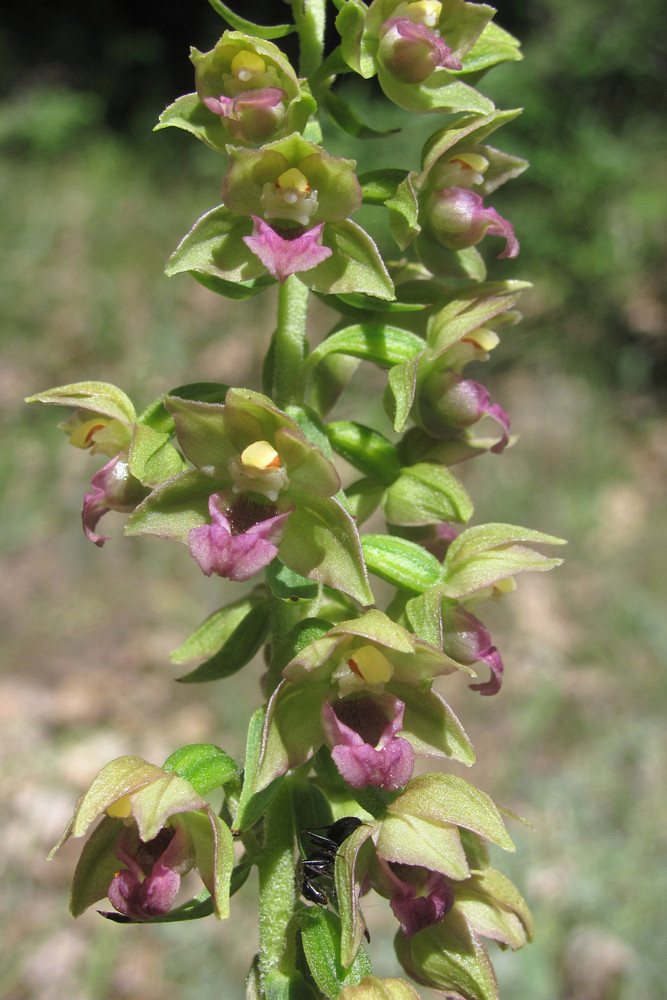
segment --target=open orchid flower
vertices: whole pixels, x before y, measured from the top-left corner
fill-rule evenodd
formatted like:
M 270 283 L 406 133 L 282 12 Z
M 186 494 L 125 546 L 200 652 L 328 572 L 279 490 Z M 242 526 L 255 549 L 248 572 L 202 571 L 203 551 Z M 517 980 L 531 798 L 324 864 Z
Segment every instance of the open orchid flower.
M 213 573 L 237 581 L 247 580 L 272 561 L 278 551 L 277 547 L 284 535 L 287 519 L 294 506 L 279 514 L 272 505 L 253 503 L 243 496 L 235 498 L 233 494 L 218 493 L 209 496 L 209 511 L 213 523 L 192 528 L 188 537 L 190 552 L 207 577 Z
M 386 693 L 382 695 L 369 695 L 339 700 L 331 704 L 326 700 L 321 708 L 325 743 L 331 748 L 333 759 L 342 777 L 352 788 L 362 788 L 370 785 L 387 790 L 395 790 L 404 786 L 412 775 L 415 755 L 411 743 L 397 735 L 401 731 L 405 706 L 396 696 Z
M 97 819 L 102 818 L 85 845 L 75 873 L 70 909 L 76 917 L 106 895 L 118 911 L 134 920 L 144 920 L 169 912 L 174 903 L 182 875 L 195 868 L 213 898 L 214 910 L 218 917 L 228 916 L 229 884 L 234 857 L 231 833 L 204 798 L 185 779 L 136 757 L 120 757 L 105 766 L 79 801 L 74 813 L 53 854 L 72 836 L 82 837 Z

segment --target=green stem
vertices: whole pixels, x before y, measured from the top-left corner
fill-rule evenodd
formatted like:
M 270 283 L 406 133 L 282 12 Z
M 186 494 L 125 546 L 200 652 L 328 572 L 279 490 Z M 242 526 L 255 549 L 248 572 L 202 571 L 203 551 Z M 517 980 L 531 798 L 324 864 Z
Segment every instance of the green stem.
M 326 16 L 325 12 L 326 0 L 293 0 L 292 5 L 293 15 L 300 37 L 300 76 L 309 77 L 319 68 L 323 57 Z
M 267 978 L 272 973 L 282 973 L 287 975 L 294 970 L 295 955 L 294 923 L 293 918 L 297 895 L 295 880 L 294 827 L 290 782 L 286 779 L 264 817 L 264 849 L 258 861 L 259 881 L 259 960 L 263 997 Z
M 291 403 L 299 402 L 298 389 L 301 367 L 307 351 L 306 328 L 306 321 L 309 290 L 295 275 L 290 275 L 279 290 L 277 326 L 273 339 L 272 351 L 273 377 L 273 400 L 282 409 Z

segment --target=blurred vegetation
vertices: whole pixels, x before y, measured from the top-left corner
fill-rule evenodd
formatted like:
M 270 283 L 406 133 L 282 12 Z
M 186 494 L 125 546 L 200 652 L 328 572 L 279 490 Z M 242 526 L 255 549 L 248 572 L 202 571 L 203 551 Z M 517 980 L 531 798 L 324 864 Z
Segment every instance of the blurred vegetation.
M 86 377 L 116 381 L 142 406 L 169 386 L 200 378 L 258 385 L 257 365 L 271 327 L 272 293 L 258 299 L 250 321 L 245 306 L 217 298 L 186 277 L 163 278 L 163 261 L 196 217 L 217 200 L 223 162 L 176 130 L 150 135 L 151 121 L 176 94 L 191 88 L 185 43 L 209 48 L 221 25 L 203 2 L 172 11 L 163 4 L 102 3 L 44 8 L 42 31 L 33 31 L 29 5 L 13 5 L 0 32 L 0 237 L 2 241 L 0 407 L 4 446 L 0 455 L 0 623 L 7 668 L 0 683 L 0 792 L 4 803 L 1 913 L 10 960 L 0 976 L 0 993 L 9 1000 L 201 999 L 235 995 L 253 946 L 252 910 L 242 909 L 227 929 L 208 921 L 181 928 L 124 928 L 105 924 L 93 912 L 72 925 L 64 909 L 75 846 L 48 868 L 41 859 L 60 833 L 76 795 L 108 758 L 132 751 L 159 762 L 178 743 L 214 739 L 241 755 L 243 742 L 235 721 L 257 703 L 258 664 L 233 688 L 176 686 L 167 654 L 207 613 L 226 599 L 226 587 L 198 576 L 184 548 L 119 537 L 122 518 L 108 515 L 115 537 L 101 553 L 84 540 L 75 515 L 94 467 L 63 443 L 54 411 L 22 408 L 23 395 Z M 477 520 L 511 520 L 570 538 L 567 565 L 555 573 L 521 581 L 516 596 L 482 614 L 506 660 L 507 679 L 499 699 L 480 699 L 460 684 L 451 697 L 476 746 L 479 763 L 468 778 L 535 824 L 535 833 L 516 826 L 517 856 L 496 859 L 531 900 L 538 930 L 535 944 L 514 956 L 495 955 L 505 1000 L 661 1000 L 667 968 L 659 927 L 667 888 L 665 850 L 665 663 L 667 428 L 663 407 L 666 376 L 663 287 L 665 148 L 660 146 L 657 0 L 609 5 L 601 0 L 519 0 L 501 5 L 498 20 L 525 40 L 525 63 L 492 71 L 485 88 L 501 106 L 526 106 L 525 113 L 498 137 L 498 145 L 531 160 L 531 170 L 492 197 L 495 208 L 514 222 L 523 250 L 513 273 L 533 279 L 522 325 L 505 333 L 490 370 L 494 397 L 510 411 L 521 441 L 500 460 L 490 456 L 460 471 L 477 501 Z M 411 167 L 422 137 L 436 122 L 413 117 L 404 141 L 390 140 L 395 163 Z M 379 961 L 390 963 L 383 906 L 367 906 Z M 372 124 L 379 112 L 370 87 L 358 103 Z M 350 153 L 346 138 L 332 131 L 326 138 L 333 152 Z M 315 306 L 312 330 L 321 330 L 329 318 Z M 364 166 L 371 166 L 383 148 L 369 143 Z

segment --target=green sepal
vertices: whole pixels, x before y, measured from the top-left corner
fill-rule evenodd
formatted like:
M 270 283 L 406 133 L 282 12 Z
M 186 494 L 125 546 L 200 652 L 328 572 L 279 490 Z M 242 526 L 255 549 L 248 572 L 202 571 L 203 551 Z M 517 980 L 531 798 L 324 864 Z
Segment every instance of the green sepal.
M 382 301 L 360 293 L 351 293 L 343 295 L 319 296 L 325 303 L 330 305 L 344 315 L 353 318 L 358 321 L 373 321 L 377 313 L 390 314 L 418 313 L 431 304 L 440 295 L 428 294 L 426 302 L 421 301 L 419 295 L 416 301 L 409 297 L 405 297 L 406 285 L 399 285 L 395 288 L 397 299 L 390 301 Z M 419 287 L 420 294 L 429 290 L 429 283 L 425 281 L 412 282 L 412 288 Z M 429 273 L 423 268 L 425 275 Z
M 215 489 L 215 482 L 194 468 L 176 476 L 154 489 L 144 501 L 132 513 L 125 526 L 125 534 L 129 536 L 148 534 L 185 542 L 191 529 L 208 522 L 208 498 Z
M 422 151 L 422 172 L 419 178 L 420 185 L 424 182 L 430 170 L 439 158 L 458 144 L 463 141 L 468 146 L 478 144 L 489 135 L 503 125 L 514 119 L 521 113 L 521 109 L 502 110 L 497 109 L 486 115 L 472 115 L 459 119 L 453 124 L 447 125 L 433 133 L 426 142 Z
M 442 584 L 425 590 L 422 594 L 407 601 L 405 607 L 405 612 L 409 625 L 418 636 L 430 644 L 438 648 L 442 648 L 443 641 L 442 618 L 442 603 L 444 595 L 444 588 Z
M 388 373 L 388 385 L 385 391 L 383 399 L 385 410 L 392 421 L 395 431 L 402 431 L 408 419 L 415 397 L 420 361 L 424 354 L 423 350 L 390 369 Z
M 388 861 L 425 867 L 457 880 L 468 877 L 470 871 L 457 826 L 431 817 L 415 816 L 408 812 L 405 816 L 390 810 L 383 819 L 377 839 L 377 849 L 379 854 Z
M 275 651 L 272 657 L 272 666 L 277 671 L 282 671 L 292 659 L 307 646 L 323 637 L 333 626 L 331 622 L 321 618 L 312 617 L 304 619 L 295 625 Z
M 377 138 L 385 138 L 398 132 L 401 129 L 395 128 L 384 130 L 377 130 L 369 126 L 360 119 L 350 104 L 338 95 L 327 89 L 323 89 L 318 95 L 319 103 L 325 110 L 336 127 L 344 133 L 357 139 L 367 140 Z
M 193 135 L 215 151 L 225 153 L 225 147 L 230 138 L 220 115 L 214 114 L 201 102 L 197 93 L 190 93 L 181 96 L 165 108 L 159 117 L 158 122 L 154 127 L 154 132 L 169 127 L 177 127 Z
M 372 972 L 372 964 L 365 950 L 360 947 L 351 965 L 346 968 L 341 962 L 341 918 L 331 911 L 315 906 L 304 908 L 299 917 L 299 925 L 302 945 L 309 969 L 317 985 L 328 1000 L 334 1000 L 344 987 L 358 985 L 363 977 Z
M 135 423 L 129 454 L 129 469 L 131 474 L 145 486 L 155 487 L 185 469 L 185 464 L 177 449 L 169 442 L 170 435 L 154 429 L 146 424 Z
M 389 211 L 389 225 L 390 233 L 401 250 L 404 251 L 421 230 L 421 226 L 418 221 L 419 207 L 417 196 L 414 185 L 414 174 L 408 174 L 396 188 L 395 192 L 387 199 L 386 206 Z
M 452 114 L 465 111 L 487 114 L 494 110 L 494 103 L 478 91 L 461 80 L 456 79 L 447 70 L 437 70 L 428 78 L 429 85 L 422 84 L 418 85 L 402 83 L 381 67 L 378 71 L 378 79 L 385 94 L 392 102 L 407 111 L 420 113 L 437 112 Z
M 366 79 L 371 78 L 376 73 L 375 62 L 363 43 L 363 39 L 365 20 L 368 8 L 361 0 L 347 0 L 336 18 L 336 27 L 341 37 L 341 49 L 344 60 L 350 68 Z
M 476 932 L 514 950 L 520 948 L 532 939 L 533 928 L 531 914 L 525 901 L 512 882 L 499 872 L 492 868 L 487 868 L 483 871 L 476 873 L 456 887 L 456 909 L 462 913 Z
M 135 409 L 129 397 L 121 390 L 112 384 L 99 381 L 86 381 L 60 386 L 38 393 L 26 398 L 25 402 L 40 402 L 67 406 L 84 409 L 117 420 L 126 425 L 131 425 L 136 419 Z
M 418 594 L 440 582 L 442 578 L 442 568 L 440 562 L 422 546 L 397 536 L 369 534 L 361 537 L 364 555 L 368 570 L 396 587 Z
M 204 795 L 216 789 L 230 784 L 240 791 L 240 775 L 235 761 L 219 747 L 211 744 L 192 744 L 180 748 L 168 756 L 163 765 L 163 770 L 174 773 L 188 781 L 199 794 Z
M 415 684 L 392 682 L 388 688 L 405 703 L 402 737 L 410 742 L 417 755 L 442 757 L 457 760 L 470 767 L 475 761 L 475 753 L 471 742 L 456 716 L 441 696 L 433 690 L 421 691 Z
M 315 348 L 305 361 L 302 370 L 302 376 L 305 381 L 320 362 L 329 355 L 339 353 L 372 362 L 384 368 L 389 368 L 406 360 L 425 347 L 424 340 L 416 334 L 392 325 L 368 322 L 350 325 L 331 334 Z
M 333 251 L 330 257 L 309 270 L 296 273 L 296 277 L 312 290 L 324 294 L 334 294 L 361 292 L 383 300 L 392 300 L 394 296 L 394 286 L 374 240 L 367 232 L 349 219 L 325 224 L 322 243 Z
M 266 706 L 262 706 L 253 713 L 248 727 L 243 785 L 232 827 L 233 831 L 241 833 L 252 828 L 264 814 L 274 799 L 282 782 L 283 775 L 278 776 L 259 791 L 254 790 L 259 762 L 262 749 L 262 740 L 266 711 Z
M 230 281 L 215 275 L 200 273 L 192 269 L 188 273 L 203 286 L 214 293 L 233 300 L 247 300 L 259 294 L 278 282 L 270 274 L 264 274 L 257 278 L 243 282 Z
M 165 273 L 170 276 L 186 271 L 220 278 L 233 282 L 249 281 L 265 273 L 264 265 L 250 250 L 243 241 L 243 237 L 252 235 L 253 221 L 249 216 L 233 214 L 222 204 L 207 212 L 197 220 L 192 228 L 183 238 L 167 262 Z
M 382 509 L 388 521 L 398 525 L 424 525 L 446 521 L 466 523 L 474 513 L 472 501 L 464 487 L 448 468 L 430 463 L 418 463 L 402 469 L 400 476 L 387 489 L 382 501 Z
M 402 793 L 389 807 L 390 813 L 458 826 L 472 831 L 508 851 L 514 851 L 514 845 L 508 834 L 499 811 L 488 795 L 458 776 L 441 773 L 429 773 L 413 778 Z
M 438 30 L 441 37 L 446 38 L 449 46 L 458 57 L 462 58 L 470 52 L 481 35 L 488 25 L 495 13 L 494 8 L 485 4 L 463 0 L 447 0 L 443 4 L 438 20 Z
M 214 382 L 194 382 L 177 387 L 150 403 L 138 418 L 138 423 L 144 424 L 159 432 L 173 436 L 175 425 L 173 417 L 165 407 L 165 399 L 172 396 L 193 401 L 216 402 L 224 402 L 229 387 L 225 384 Z
M 358 532 L 353 520 L 336 499 L 303 494 L 297 498 L 295 508 L 287 519 L 285 533 L 280 546 L 280 559 L 291 569 L 303 576 L 308 576 L 347 594 L 364 605 L 371 604 L 375 601 L 369 584 Z
M 277 557 L 269 565 L 266 569 L 266 582 L 275 598 L 286 601 L 311 600 L 316 597 L 320 589 L 320 585 L 316 582 L 298 574 L 283 564 Z
M 293 24 L 282 24 L 267 26 L 258 25 L 238 15 L 220 0 L 208 0 L 211 6 L 232 28 L 258 37 L 267 40 L 284 37 L 296 30 Z
M 334 872 L 335 885 L 341 922 L 340 953 L 340 961 L 345 969 L 352 966 L 361 949 L 365 930 L 365 923 L 358 904 L 361 885 L 365 878 L 373 851 L 373 845 L 370 839 L 374 827 L 365 823 L 356 829 L 344 842 L 336 856 Z
M 69 908 L 73 917 L 78 917 L 90 906 L 99 900 L 105 898 L 110 885 L 118 869 L 118 861 L 114 852 L 115 843 L 123 828 L 122 820 L 106 817 L 93 831 L 83 847 L 72 880 Z
M 351 421 L 339 421 L 327 424 L 326 431 L 330 444 L 337 453 L 352 465 L 367 476 L 374 477 L 384 483 L 392 483 L 401 473 L 401 464 L 395 446 L 386 438 L 378 432 L 367 426 Z
M 521 544 L 523 542 L 552 545 L 562 545 L 567 543 L 562 539 L 513 525 L 496 523 L 491 523 L 472 527 L 463 532 L 451 543 L 442 567 L 445 594 L 451 598 L 460 599 L 523 571 L 545 571 L 561 564 L 563 560 L 559 558 L 549 558 Z
M 504 320 L 504 314 L 514 306 L 522 290 L 530 287 L 530 283 L 521 281 L 506 281 L 502 282 L 491 282 L 458 290 L 455 296 L 429 317 L 427 328 L 427 341 L 434 359 L 470 333 L 494 321 Z
M 233 675 L 249 663 L 260 649 L 268 636 L 268 600 L 257 602 L 245 613 L 238 623 L 227 632 L 222 646 L 216 653 L 192 671 L 178 678 L 179 683 L 200 683 L 222 679 Z
M 394 168 L 382 168 L 367 172 L 358 177 L 362 191 L 364 204 L 383 205 L 390 199 L 394 197 L 399 187 L 406 178 L 406 170 Z
M 197 868 L 214 901 L 214 914 L 219 919 L 226 919 L 229 915 L 229 904 L 232 872 L 234 865 L 234 845 L 231 830 L 215 813 L 201 810 L 185 814 L 182 819 L 194 845 Z M 211 837 L 211 826 L 214 830 L 214 837 Z
M 279 776 L 309 760 L 323 743 L 321 717 L 321 706 L 330 689 L 329 679 L 320 680 L 310 679 L 308 684 L 295 684 L 282 680 L 274 692 L 267 707 L 256 771 L 254 775 L 252 788 L 255 793 L 261 793 Z
M 472 931 L 464 917 L 454 908 L 445 919 L 424 929 L 407 939 L 399 932 L 395 938 L 394 945 L 399 960 L 409 974 L 418 978 L 419 982 L 458 1000 L 499 1000 L 497 981 L 488 953 L 476 934 Z
M 477 73 L 484 71 L 501 62 L 522 60 L 523 56 L 520 50 L 520 42 L 508 32 L 491 21 L 486 27 L 463 61 L 463 73 Z

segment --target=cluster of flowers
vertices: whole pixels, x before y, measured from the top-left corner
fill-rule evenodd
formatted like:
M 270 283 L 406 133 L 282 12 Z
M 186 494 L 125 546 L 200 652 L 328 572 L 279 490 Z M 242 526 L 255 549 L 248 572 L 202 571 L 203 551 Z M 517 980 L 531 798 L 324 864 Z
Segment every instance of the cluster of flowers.
M 515 258 L 520 249 L 511 225 L 483 200 L 526 163 L 484 144 L 488 135 L 519 112 L 502 112 L 464 80 L 505 59 L 519 58 L 516 40 L 492 23 L 493 8 L 464 0 L 348 1 L 339 5 L 340 46 L 308 80 L 298 77 L 282 51 L 265 37 L 228 29 L 211 52 L 192 52 L 197 88 L 165 110 L 159 125 L 183 128 L 229 159 L 220 205 L 199 219 L 169 261 L 168 274 L 188 271 L 216 293 L 250 296 L 277 282 L 284 297 L 299 286 L 316 291 L 353 320 L 341 323 L 300 362 L 287 380 L 278 327 L 265 367 L 265 393 L 208 383 L 179 387 L 138 413 L 123 391 L 104 382 L 76 383 L 39 393 L 31 399 L 75 408 L 62 426 L 73 445 L 110 459 L 92 478 L 82 512 L 84 532 L 99 547 L 106 543 L 97 523 L 110 510 L 128 513 L 127 535 L 153 534 L 185 543 L 202 572 L 241 582 L 265 575 L 249 594 L 211 615 L 174 657 L 205 660 L 186 679 L 217 680 L 241 669 L 266 642 L 266 706 L 251 719 L 244 771 L 212 744 L 181 748 L 159 768 L 138 758 L 121 758 L 104 768 L 79 804 L 61 843 L 103 817 L 83 851 L 72 889 L 73 914 L 108 896 L 119 920 L 146 921 L 228 915 L 230 896 L 275 847 L 275 809 L 292 817 L 286 852 L 294 851 L 294 829 L 327 828 L 336 816 L 358 817 L 328 872 L 326 856 L 308 869 L 330 882 L 316 897 L 332 903 L 331 911 L 299 903 L 297 863 L 288 880 L 286 938 L 299 932 L 303 948 L 263 946 L 249 977 L 248 997 L 284 996 L 297 980 L 311 997 L 412 999 L 415 990 L 402 980 L 376 980 L 365 955 L 359 898 L 371 888 L 388 899 L 399 924 L 395 950 L 405 970 L 418 982 L 469 1000 L 496 998 L 495 976 L 481 936 L 516 949 L 531 936 L 530 914 L 515 887 L 490 865 L 486 842 L 513 848 L 499 812 L 488 797 L 461 778 L 439 772 L 414 776 L 415 756 L 474 763 L 474 751 L 459 721 L 433 683 L 440 676 L 486 672 L 471 688 L 486 696 L 499 692 L 503 670 L 501 657 L 473 607 L 513 589 L 515 574 L 559 564 L 530 547 L 560 540 L 502 522 L 465 528 L 473 513 L 472 500 L 450 466 L 509 445 L 509 416 L 463 369 L 470 361 L 484 361 L 499 341 L 498 329 L 517 320 L 513 307 L 524 282 L 486 280 L 478 245 L 488 234 L 505 240 L 499 258 Z M 388 100 L 409 112 L 436 112 L 448 119 L 426 142 L 419 171 L 388 169 L 357 178 L 353 161 L 331 155 L 318 144 L 320 111 L 357 136 L 372 132 L 330 87 L 340 71 L 377 79 Z M 384 401 L 393 436 L 351 420 L 325 419 L 361 359 L 389 371 Z M 349 219 L 362 202 L 384 206 L 402 260 L 384 261 L 371 235 Z M 183 874 L 196 868 L 206 889 L 195 900 L 175 907 Z M 376 604 L 368 573 L 391 583 L 395 594 L 384 612 Z M 388 532 L 361 534 L 362 524 L 379 509 Z M 335 455 L 362 474 L 343 489 Z M 479 437 L 473 428 L 488 417 L 497 425 L 495 436 Z M 206 797 L 220 788 L 225 796 L 218 816 Z M 234 834 L 246 849 L 235 864 Z M 220 4 L 233 30 L 236 17 Z

